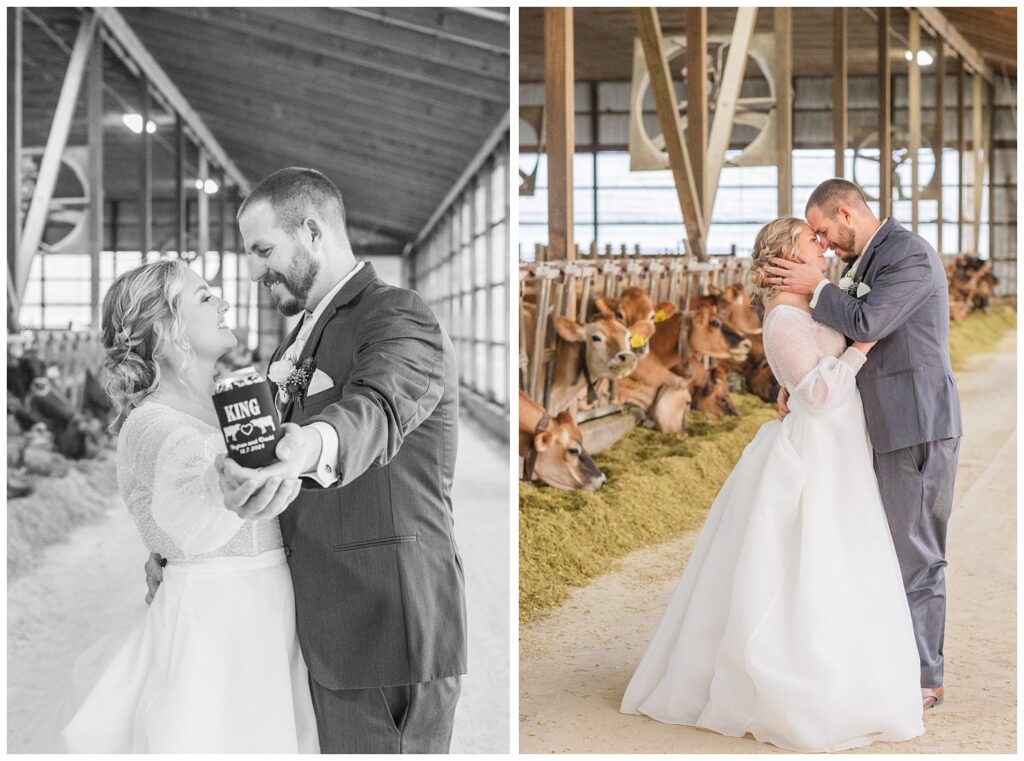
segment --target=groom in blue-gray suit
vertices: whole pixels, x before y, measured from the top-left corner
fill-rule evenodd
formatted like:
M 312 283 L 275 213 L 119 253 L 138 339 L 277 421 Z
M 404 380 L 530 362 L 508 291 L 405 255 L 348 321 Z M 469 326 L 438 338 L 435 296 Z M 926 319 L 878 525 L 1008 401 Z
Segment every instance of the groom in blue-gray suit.
M 947 524 L 951 511 L 961 429 L 960 404 L 948 353 L 949 324 L 948 283 L 941 261 L 933 246 L 889 217 L 883 222 L 873 215 L 859 186 L 840 178 L 822 182 L 812 193 L 805 210 L 807 222 L 847 265 L 839 286 L 831 284 L 815 266 L 776 258 L 768 269 L 781 290 L 812 295 L 813 318 L 855 341 L 878 342 L 857 377 L 874 456 L 875 471 L 902 573 L 920 656 L 923 709 L 931 708 L 943 702 L 943 643 L 945 619 L 945 549 Z M 779 399 L 781 413 L 787 413 L 785 389 Z

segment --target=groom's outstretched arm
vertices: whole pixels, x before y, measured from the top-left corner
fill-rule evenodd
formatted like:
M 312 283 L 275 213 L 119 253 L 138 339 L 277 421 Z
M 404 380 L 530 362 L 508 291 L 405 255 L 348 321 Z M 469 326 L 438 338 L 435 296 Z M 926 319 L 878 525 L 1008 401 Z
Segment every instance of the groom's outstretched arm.
M 386 464 L 398 453 L 406 436 L 415 429 L 434 411 L 444 392 L 444 336 L 436 317 L 418 294 L 404 290 L 387 290 L 374 300 L 374 316 L 359 325 L 360 341 L 353 370 L 344 384 L 342 399 L 306 422 L 322 421 L 332 426 L 338 434 L 337 472 L 340 483 L 348 484 L 372 466 Z
M 814 318 L 854 340 L 862 342 L 875 342 L 885 337 L 904 324 L 935 287 L 932 278 L 933 273 L 927 249 L 909 253 L 897 261 L 882 267 L 871 283 L 871 290 L 864 298 L 858 299 L 831 284 L 822 287 L 814 307 Z

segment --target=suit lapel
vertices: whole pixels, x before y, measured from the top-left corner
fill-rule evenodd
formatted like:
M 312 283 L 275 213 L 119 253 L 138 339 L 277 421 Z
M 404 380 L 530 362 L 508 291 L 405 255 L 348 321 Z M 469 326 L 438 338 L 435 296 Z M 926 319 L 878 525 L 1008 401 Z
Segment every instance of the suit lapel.
M 283 355 L 287 347 L 291 346 L 294 342 L 302 326 L 302 320 L 299 320 L 286 338 L 276 349 L 271 358 L 268 368 L 268 375 L 269 377 L 269 366 L 280 359 Z M 277 385 L 267 377 L 271 387 L 275 399 L 278 391 Z
M 861 258 L 862 260 L 858 267 L 858 275 L 861 280 L 865 280 L 869 265 L 873 259 L 874 255 L 878 248 L 898 225 L 894 217 L 890 216 L 882 225 L 873 238 L 869 246 L 864 252 Z
M 372 264 L 366 262 L 356 274 L 341 288 L 321 315 L 311 332 L 296 363 L 297 367 L 310 357 L 314 356 L 319 344 L 326 326 L 334 316 L 339 309 L 349 302 L 372 282 L 376 280 L 377 276 Z M 295 403 L 293 399 L 289 399 L 283 411 L 283 419 L 287 420 Z

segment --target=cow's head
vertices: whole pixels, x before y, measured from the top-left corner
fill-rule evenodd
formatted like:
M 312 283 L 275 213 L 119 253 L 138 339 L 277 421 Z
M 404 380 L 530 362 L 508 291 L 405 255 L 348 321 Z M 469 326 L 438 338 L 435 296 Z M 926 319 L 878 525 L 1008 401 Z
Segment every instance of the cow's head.
M 775 377 L 765 357 L 762 357 L 755 362 L 748 364 L 744 371 L 744 378 L 747 389 L 765 402 L 772 403 L 776 401 L 780 390 L 780 386 Z
M 605 378 L 611 380 L 617 380 L 630 374 L 636 368 L 638 360 L 633 344 L 642 340 L 646 343 L 654 333 L 654 324 L 647 321 L 636 322 L 628 328 L 616 319 L 602 315 L 584 325 L 566 317 L 556 317 L 555 322 L 556 332 L 563 340 L 583 344 L 587 369 L 592 379 Z
M 726 286 L 719 299 L 720 310 L 726 326 L 736 333 L 745 336 L 761 334 L 762 326 L 761 319 L 758 313 L 751 304 L 751 295 L 743 284 Z
M 728 386 L 727 373 L 721 367 L 712 367 L 707 378 L 694 397 L 694 408 L 699 411 L 708 412 L 716 416 L 735 416 L 739 414 L 732 401 Z
M 660 389 L 652 405 L 647 411 L 647 415 L 654 423 L 658 431 L 665 433 L 672 433 L 685 435 L 685 415 L 692 402 L 692 397 L 686 380 L 670 372 L 664 388 Z
M 595 298 L 595 306 L 602 315 L 616 318 L 625 325 L 632 325 L 641 321 L 649 321 L 655 323 L 662 322 L 677 312 L 677 306 L 671 302 L 665 301 L 656 305 L 646 291 L 638 287 L 630 287 L 623 290 L 619 298 L 615 299 L 602 296 Z
M 689 350 L 694 353 L 718 359 L 742 361 L 750 351 L 751 342 L 725 326 L 717 305 L 717 300 L 711 297 L 702 297 L 692 315 L 687 338 Z
M 533 447 L 537 453 L 533 469 L 534 476 L 545 483 L 558 489 L 596 491 L 604 484 L 606 477 L 583 447 L 581 434 L 569 412 L 563 412 L 551 420 L 546 430 L 535 435 L 533 439 Z

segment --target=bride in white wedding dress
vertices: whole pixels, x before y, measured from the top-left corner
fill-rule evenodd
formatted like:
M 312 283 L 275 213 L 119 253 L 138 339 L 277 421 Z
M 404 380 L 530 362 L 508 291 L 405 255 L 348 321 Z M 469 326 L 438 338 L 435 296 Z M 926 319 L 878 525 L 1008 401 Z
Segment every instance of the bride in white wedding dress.
M 753 735 L 757 740 L 797 751 L 836 751 L 880 741 L 900 741 L 923 734 L 918 653 L 897 559 L 879 495 L 856 377 L 873 343 L 846 345 L 842 335 L 812 320 L 808 298 L 763 287 L 763 267 L 774 256 L 826 263 L 815 232 L 800 220 L 784 217 L 765 226 L 756 238 L 752 278 L 766 305 L 763 334 L 767 359 L 779 383 L 789 389 L 790 415 L 762 426 L 716 497 L 687 567 L 658 628 L 625 693 L 620 710 L 665 722 L 707 728 L 729 736 Z
M 61 751 L 80 753 L 316 753 L 319 749 L 306 668 L 297 642 L 293 590 L 277 519 L 245 521 L 225 508 L 213 460 L 226 449 L 211 398 L 215 361 L 235 345 L 236 339 L 223 322 L 228 304 L 213 294 L 202 278 L 179 261 L 162 259 L 125 273 L 114 282 L 103 303 L 103 334 L 111 397 L 129 413 L 119 433 L 117 460 L 118 486 L 147 548 L 168 558 L 162 582 L 145 614 L 92 646 L 75 664 L 72 690 L 62 706 L 56 743 Z M 260 486 L 268 499 L 288 499 L 299 487 L 298 480 Z

